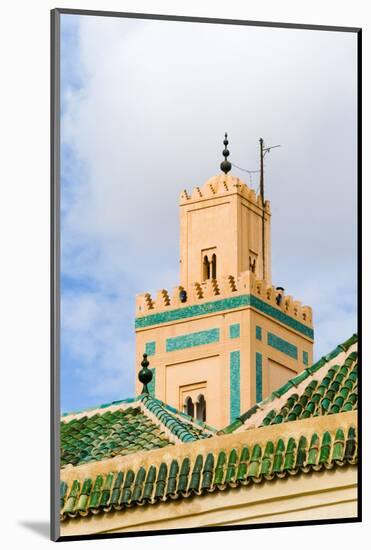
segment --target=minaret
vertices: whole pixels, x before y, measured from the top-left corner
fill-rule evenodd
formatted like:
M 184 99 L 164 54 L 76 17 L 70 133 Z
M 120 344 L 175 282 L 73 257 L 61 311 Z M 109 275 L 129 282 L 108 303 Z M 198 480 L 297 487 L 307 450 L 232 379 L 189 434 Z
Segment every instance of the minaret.
M 233 165 L 229 162 L 228 137 L 225 133 L 223 157 L 220 167 L 222 172 L 191 192 L 183 191 L 180 198 L 180 284 L 171 292 L 161 288 L 154 299 L 148 292 L 136 297 L 136 364 L 139 365 L 143 353 L 151 356 L 152 388 L 157 398 L 185 412 L 218 428 L 226 425 L 300 371 L 312 361 L 313 345 L 312 313 L 310 308 L 286 295 L 282 287 L 272 287 L 271 278 L 270 205 L 266 200 L 263 206 L 261 198 L 240 179 L 229 174 Z M 263 249 L 265 262 L 265 277 L 263 273 Z M 141 391 L 137 381 L 137 394 Z M 262 225 L 264 215 L 264 231 Z
M 264 279 L 269 285 L 271 281 L 270 205 L 266 200 L 264 211 L 260 196 L 256 197 L 255 192 L 251 190 L 238 178 L 227 174 L 231 169 L 231 164 L 227 159 L 229 155 L 227 134 L 225 134 L 223 155 L 224 159 L 220 166 L 223 173 L 210 179 L 201 187 L 196 187 L 190 196 L 185 190 L 181 195 L 180 206 L 180 284 L 185 287 L 195 282 L 203 282 L 209 278 L 218 279 L 231 275 L 237 278 L 243 271 L 252 271 L 258 279 Z M 262 224 L 264 214 L 264 227 L 265 277 L 263 277 L 263 255 Z

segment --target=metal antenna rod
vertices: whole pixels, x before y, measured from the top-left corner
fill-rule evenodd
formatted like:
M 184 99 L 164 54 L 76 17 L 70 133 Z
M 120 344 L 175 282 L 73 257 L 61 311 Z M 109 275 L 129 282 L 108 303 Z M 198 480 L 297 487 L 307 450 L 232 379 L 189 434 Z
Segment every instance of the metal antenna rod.
M 264 147 L 264 142 L 262 138 L 259 139 L 260 149 L 260 194 L 262 202 L 262 208 L 263 212 L 262 219 L 262 270 L 263 280 L 265 280 L 265 274 L 266 276 L 265 269 L 265 209 L 264 186 L 264 157 L 267 152 L 274 148 L 280 147 L 280 145 L 271 146 L 267 147 Z
M 264 142 L 262 138 L 259 139 L 260 149 L 260 197 L 261 195 L 263 213 L 262 218 L 262 277 L 265 281 L 265 212 L 264 189 L 264 165 L 263 161 L 264 157 Z

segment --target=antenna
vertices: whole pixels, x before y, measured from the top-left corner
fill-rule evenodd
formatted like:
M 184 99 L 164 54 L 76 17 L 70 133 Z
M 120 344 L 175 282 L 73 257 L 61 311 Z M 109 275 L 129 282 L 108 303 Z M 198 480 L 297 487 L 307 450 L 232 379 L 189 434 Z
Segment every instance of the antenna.
M 281 146 L 277 145 L 266 147 L 264 147 L 264 142 L 262 138 L 259 139 L 260 147 L 260 194 L 262 202 L 262 207 L 263 211 L 262 218 L 262 268 L 263 280 L 265 280 L 265 210 L 264 187 L 264 158 L 266 154 L 270 152 L 271 149 L 276 148 Z

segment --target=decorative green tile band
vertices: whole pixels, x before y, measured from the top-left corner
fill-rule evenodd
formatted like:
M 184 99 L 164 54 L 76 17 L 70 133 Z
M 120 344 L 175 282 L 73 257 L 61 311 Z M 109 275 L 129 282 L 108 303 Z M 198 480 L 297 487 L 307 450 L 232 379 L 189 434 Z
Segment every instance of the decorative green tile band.
M 164 311 L 160 313 L 154 313 L 141 317 L 135 318 L 135 329 L 145 328 L 151 326 L 208 314 L 246 306 L 250 306 L 273 318 L 306 336 L 313 339 L 314 335 L 313 329 L 294 319 L 275 307 L 252 295 L 241 295 L 202 304 L 198 304 L 168 311 Z
M 260 326 L 256 326 L 256 339 L 261 341 L 262 339 L 262 328 Z
M 258 352 L 256 352 L 256 401 L 257 403 L 261 401 L 262 401 L 263 397 L 262 384 L 262 354 Z
M 240 324 L 233 324 L 229 326 L 229 335 L 231 339 L 240 337 Z
M 230 354 L 230 421 L 233 422 L 240 414 L 240 351 L 232 351 Z
M 155 397 L 156 376 L 156 369 L 154 368 L 150 368 L 150 369 L 152 373 L 152 379 L 150 383 L 148 385 L 149 395 L 153 397 Z
M 149 356 L 155 355 L 156 347 L 156 343 L 153 341 L 149 342 L 148 341 L 145 345 L 145 353 Z
M 303 362 L 306 366 L 307 364 L 308 366 L 309 360 L 308 352 L 304 351 L 303 352 Z
M 211 329 L 193 333 L 191 333 L 167 339 L 166 342 L 166 351 L 168 352 L 175 351 L 197 346 L 213 343 L 219 341 L 219 328 Z
M 268 333 L 268 345 L 291 357 L 291 358 L 298 359 L 298 350 L 296 346 L 277 336 L 271 333 Z

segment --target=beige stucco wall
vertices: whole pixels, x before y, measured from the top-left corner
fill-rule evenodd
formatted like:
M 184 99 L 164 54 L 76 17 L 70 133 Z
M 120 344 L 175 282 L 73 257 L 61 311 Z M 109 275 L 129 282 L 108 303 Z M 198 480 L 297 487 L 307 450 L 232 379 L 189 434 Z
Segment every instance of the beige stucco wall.
M 308 352 L 308 366 L 313 361 L 313 341 L 296 330 L 249 306 L 165 322 L 136 330 L 136 374 L 141 369 L 140 364 L 148 342 L 155 342 L 156 351 L 149 359 L 151 368 L 155 368 L 155 397 L 183 411 L 187 387 L 202 387 L 206 402 L 206 422 L 217 428 L 223 428 L 234 419 L 236 410 L 241 413 L 251 407 L 260 397 L 256 392 L 256 353 L 262 354 L 263 377 L 262 398 L 304 369 L 303 351 Z M 164 289 L 159 290 L 155 299 L 148 294 L 138 295 L 136 311 L 138 319 L 146 315 L 163 313 L 250 293 L 308 327 L 312 327 L 311 310 L 286 295 L 279 308 L 276 304 L 276 290 L 271 284 L 270 206 L 267 201 L 265 211 L 265 280 L 263 280 L 262 254 L 263 250 L 262 229 L 263 210 L 261 200 L 238 177 L 222 175 L 210 179 L 200 188 L 195 188 L 191 195 L 183 191 L 180 202 L 180 284 L 172 294 Z M 219 329 L 219 341 L 166 352 L 166 339 L 187 335 L 211 329 Z M 230 354 L 234 351 L 240 351 L 240 405 L 231 412 Z M 203 256 L 206 250 L 217 255 L 217 280 L 203 282 Z M 269 345 L 267 341 L 268 331 L 298 348 L 297 360 Z M 240 324 L 240 337 L 230 338 L 229 327 L 234 324 Z M 187 292 L 187 303 L 180 303 L 179 291 L 183 287 Z M 255 274 L 249 271 L 250 257 L 256 254 Z M 256 338 L 256 326 L 262 328 L 262 340 Z M 136 376 L 136 394 L 140 393 L 142 387 Z
M 154 341 L 156 345 L 155 355 L 149 357 L 150 367 L 156 368 L 155 385 L 155 396 L 178 409 L 183 410 L 183 403 L 180 399 L 182 385 L 204 383 L 207 403 L 207 413 L 206 422 L 218 428 L 222 428 L 230 422 L 230 352 L 240 350 L 240 412 L 245 411 L 256 402 L 256 352 L 262 353 L 263 373 L 263 398 L 296 374 L 302 371 L 305 366 L 302 360 L 302 351 L 307 351 L 311 365 L 313 357 L 313 345 L 312 340 L 267 316 L 251 307 L 244 307 L 236 309 L 185 320 L 172 322 L 136 331 L 136 367 L 138 373 L 146 343 Z M 220 341 L 175 351 L 166 352 L 166 339 L 189 334 L 219 328 Z M 298 359 L 296 360 L 269 345 L 267 341 L 268 331 L 296 346 L 298 350 Z M 231 339 L 229 331 L 232 324 L 240 324 L 240 337 Z M 284 372 L 277 372 L 270 364 L 270 360 L 283 368 Z M 262 340 L 256 339 L 256 325 L 262 329 Z M 136 393 L 140 393 L 141 385 L 136 376 Z
M 262 235 L 262 224 L 263 210 L 261 202 L 252 191 L 240 179 L 233 176 L 223 174 L 212 178 L 200 188 L 196 188 L 190 197 L 180 201 L 180 284 L 186 287 L 191 283 L 202 280 L 202 252 L 211 249 L 217 254 L 217 278 L 229 275 L 237 276 L 241 272 L 249 269 L 249 255 L 256 255 L 257 260 L 255 273 L 258 278 L 263 278 L 262 258 L 263 254 Z M 270 243 L 270 216 L 269 203 L 265 211 L 265 277 L 269 284 L 271 280 Z

